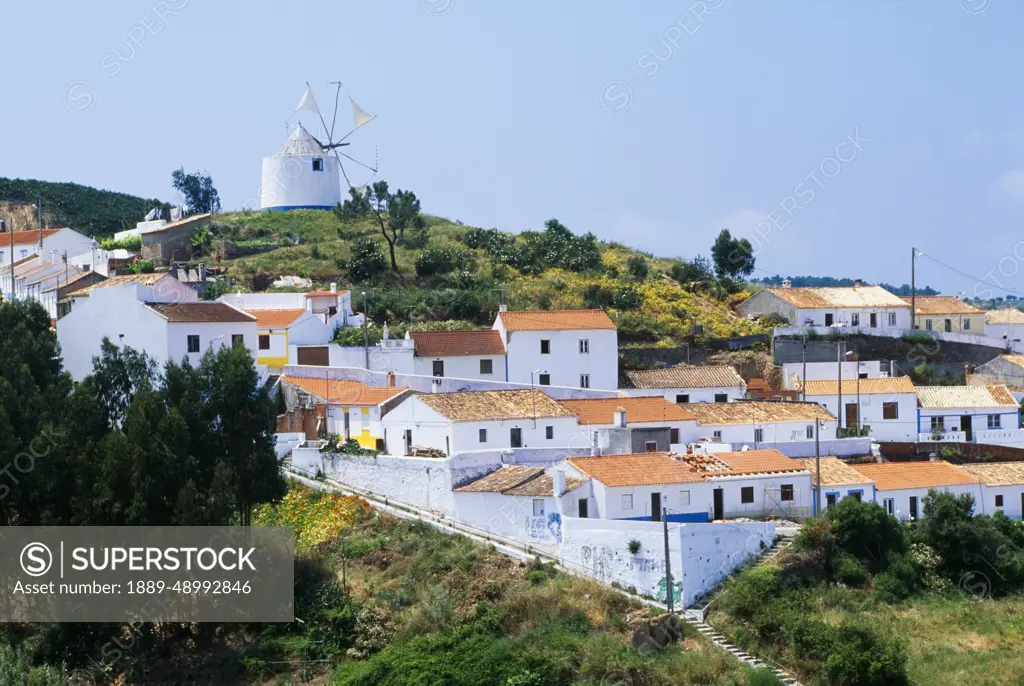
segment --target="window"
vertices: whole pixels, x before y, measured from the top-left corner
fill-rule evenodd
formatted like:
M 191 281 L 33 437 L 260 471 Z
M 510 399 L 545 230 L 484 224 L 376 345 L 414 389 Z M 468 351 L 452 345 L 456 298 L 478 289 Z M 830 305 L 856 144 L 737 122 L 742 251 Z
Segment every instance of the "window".
M 939 416 L 939 417 L 934 416 L 930 418 L 930 427 L 932 432 L 944 432 L 945 428 L 944 423 L 944 417 Z
M 754 442 L 759 443 L 764 441 L 763 428 L 755 428 L 754 433 Z
M 791 484 L 782 484 L 780 487 L 780 501 L 794 501 L 794 486 Z
M 658 446 L 657 441 L 645 441 L 645 452 L 658 452 Z
M 848 496 L 861 503 L 862 497 L 862 492 L 858 490 L 859 491 L 849 491 Z
M 544 514 L 544 499 L 533 499 L 533 516 L 538 517 L 542 517 Z
M 1003 507 L 1003 495 L 999 494 L 1000 495 L 995 495 L 995 506 L 998 507 Z
M 677 394 L 675 400 L 676 404 L 688 404 L 690 401 L 688 394 Z
M 479 366 L 481 375 L 489 375 L 493 373 L 493 361 L 490 359 L 482 359 Z
M 670 428 L 670 444 L 678 444 L 680 441 L 680 434 L 678 428 Z
M 580 388 L 589 388 L 590 386 L 589 374 L 580 374 Z
M 851 315 L 851 325 L 854 327 L 860 327 L 860 318 L 859 313 L 855 313 Z
M 554 439 L 554 426 L 545 426 L 545 437 L 548 441 Z
M 623 494 L 621 498 L 622 502 L 622 510 L 633 510 L 633 498 L 632 494 Z
M 686 490 L 680 491 L 680 506 L 690 506 L 690 491 Z
M 878 324 L 877 313 L 872 312 L 869 316 L 870 322 L 870 328 L 876 328 Z
M 242 347 L 244 344 L 244 338 L 243 334 L 232 334 L 231 339 L 233 347 Z
M 926 330 L 931 331 L 933 327 L 932 324 L 932 320 L 930 319 L 926 319 L 925 322 L 925 326 Z
M 809 439 L 813 439 L 814 437 L 814 425 L 807 425 L 806 428 L 806 438 Z
M 741 487 L 741 504 L 754 504 L 754 487 L 750 486 L 746 487 Z
M 444 377 L 444 360 L 435 360 L 432 364 L 432 372 L 433 376 L 438 377 Z
M 314 158 L 312 161 L 312 168 L 314 172 L 322 172 L 324 169 L 323 158 Z
M 720 440 L 722 437 L 722 431 L 720 430 L 714 430 L 713 433 L 713 437 Z
M 589 339 L 579 339 L 579 352 L 582 354 L 589 354 Z
M 199 335 L 187 335 L 187 351 L 190 353 L 198 353 L 200 349 L 200 339 Z
M 891 516 L 895 515 L 894 499 L 890 498 L 883 499 L 883 506 L 886 513 Z
M 828 493 L 830 494 L 826 494 L 826 507 L 832 508 L 836 503 L 837 495 L 833 493 Z
M 540 342 L 540 354 L 550 354 L 550 339 L 542 339 Z
M 987 429 L 1001 429 L 1001 415 L 987 415 Z
M 964 318 L 962 323 L 962 327 L 964 331 L 969 331 L 971 328 L 971 319 L 969 318 Z
M 831 313 L 826 313 L 824 316 L 825 326 L 832 326 L 834 322 L 834 315 Z
M 260 334 L 258 337 L 258 346 L 259 350 L 270 350 L 270 334 Z
M 714 396 L 714 403 L 728 403 L 728 395 L 724 393 L 716 393 Z
M 480 443 L 486 443 L 487 439 L 487 429 L 483 428 L 478 430 L 479 440 Z
M 539 385 L 544 386 L 550 386 L 550 374 L 544 373 L 539 375 L 538 380 Z
M 898 419 L 898 402 L 882 402 L 882 415 L 884 420 L 893 420 Z
M 897 316 L 895 312 L 889 312 L 888 315 L 888 322 L 889 326 L 895 327 L 897 323 Z
M 511 428 L 510 431 L 510 444 L 512 448 L 518 448 L 522 447 L 522 428 Z
M 945 319 L 944 322 L 944 329 L 947 333 L 952 331 L 952 323 L 951 319 Z

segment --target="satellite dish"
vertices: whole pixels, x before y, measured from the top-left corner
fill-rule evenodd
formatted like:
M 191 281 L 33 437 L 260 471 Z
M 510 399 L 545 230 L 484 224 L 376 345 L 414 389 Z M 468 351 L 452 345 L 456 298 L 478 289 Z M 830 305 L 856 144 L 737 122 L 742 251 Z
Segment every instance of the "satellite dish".
M 351 145 L 347 141 L 356 131 L 376 118 L 364 110 L 346 93 L 352 112 L 352 128 L 342 136 L 335 138 L 335 131 L 340 100 L 340 95 L 344 87 L 341 81 L 329 82 L 336 87 L 335 103 L 332 118 L 332 125 L 328 127 L 313 94 L 310 84 L 306 82 L 307 88 L 295 111 L 304 111 L 315 112 L 319 118 L 327 138 L 326 142 L 317 141 L 328 154 L 333 154 L 337 160 L 343 176 L 349 187 L 359 192 L 370 183 L 377 173 L 378 167 L 376 156 L 373 164 L 368 164 L 338 149 Z M 359 166 L 371 173 L 370 177 L 358 184 L 354 184 L 342 158 L 348 159 L 349 167 Z

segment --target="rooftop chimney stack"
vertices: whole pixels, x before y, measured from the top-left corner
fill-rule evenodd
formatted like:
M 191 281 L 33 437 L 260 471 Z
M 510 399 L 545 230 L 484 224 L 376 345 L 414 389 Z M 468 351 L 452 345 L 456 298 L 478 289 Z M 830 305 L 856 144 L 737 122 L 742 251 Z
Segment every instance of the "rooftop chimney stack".
M 330 291 L 332 294 L 337 293 L 337 283 L 333 281 L 330 285 Z
M 856 279 L 854 282 L 854 287 L 856 288 L 863 287 L 863 281 L 860 279 Z
M 783 288 L 787 289 L 792 287 L 792 281 L 789 279 L 784 279 L 782 282 L 782 288 Z
M 555 498 L 559 498 L 565 493 L 566 489 L 565 485 L 566 481 L 566 476 L 564 470 L 560 469 L 556 469 L 552 472 L 553 494 Z
M 625 408 L 621 407 L 617 407 L 614 413 L 614 423 L 616 427 L 621 428 L 626 428 L 627 424 L 627 414 Z
M 499 306 L 499 312 L 506 312 L 507 310 L 507 306 L 503 303 L 502 302 Z
M 395 378 L 396 379 L 394 371 L 388 371 L 386 377 L 386 388 L 394 388 L 396 384 Z

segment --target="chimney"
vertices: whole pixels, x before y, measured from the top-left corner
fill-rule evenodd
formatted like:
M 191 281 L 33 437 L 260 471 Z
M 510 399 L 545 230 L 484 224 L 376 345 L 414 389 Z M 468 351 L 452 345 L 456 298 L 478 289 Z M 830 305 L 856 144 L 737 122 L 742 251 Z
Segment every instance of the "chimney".
M 858 288 L 863 286 L 863 281 L 860 279 L 855 279 L 854 284 L 854 288 Z
M 441 378 L 431 378 L 431 393 L 440 393 Z
M 971 366 L 969 362 L 965 362 L 964 365 L 965 385 L 970 385 L 970 378 L 972 374 L 971 371 Z
M 506 312 L 507 310 L 507 306 L 503 303 L 502 302 L 499 306 L 499 312 Z
M 613 417 L 614 417 L 613 422 L 616 427 L 621 428 L 625 428 L 627 425 L 627 414 L 625 408 L 620 406 L 616 408 Z
M 386 388 L 394 388 L 396 384 L 395 381 L 395 375 L 394 371 L 388 371 L 386 375 Z
M 599 447 L 599 436 L 598 432 L 594 431 L 591 437 L 591 456 L 598 456 L 600 452 Z
M 789 279 L 784 279 L 782 282 L 782 288 L 787 288 L 785 289 L 791 288 L 793 282 Z
M 553 494 L 555 498 L 559 498 L 565 493 L 566 489 L 565 485 L 566 481 L 566 476 L 564 470 L 560 469 L 556 469 L 552 472 Z
M 337 284 L 336 282 L 332 282 L 331 284 L 330 282 L 330 291 L 333 295 L 333 293 L 337 293 Z

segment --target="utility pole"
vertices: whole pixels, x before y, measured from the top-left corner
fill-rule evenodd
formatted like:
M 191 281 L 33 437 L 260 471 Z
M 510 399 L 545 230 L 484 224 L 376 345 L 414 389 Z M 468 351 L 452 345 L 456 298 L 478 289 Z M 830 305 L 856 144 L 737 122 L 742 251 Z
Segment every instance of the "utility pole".
M 842 392 L 841 388 L 842 378 L 842 362 L 841 341 L 837 341 L 837 367 L 838 371 L 837 384 L 837 428 L 836 439 L 841 438 L 842 422 Z
M 674 603 L 670 562 L 670 555 L 667 514 L 667 508 L 662 507 L 662 516 L 664 536 L 665 558 L 666 586 L 666 599 L 667 609 L 669 613 L 674 613 Z
M 856 373 L 857 373 L 856 386 L 857 412 L 857 419 L 856 428 L 858 437 L 860 436 L 861 422 L 861 418 L 860 414 L 861 408 L 860 383 L 860 371 L 861 363 L 858 358 L 857 362 Z
M 815 419 L 815 448 L 816 480 L 815 497 L 813 510 L 814 516 L 818 516 L 820 507 L 821 481 L 820 457 L 819 431 L 821 419 Z
M 10 236 L 10 299 L 12 303 L 15 298 L 14 266 L 15 260 L 14 254 L 15 250 L 14 231 L 13 221 L 9 230 Z
M 801 383 L 801 402 L 806 402 L 807 363 L 806 357 L 807 335 L 806 330 L 803 337 L 802 356 L 802 367 L 803 365 Z
M 368 318 L 367 295 L 365 291 L 362 292 L 364 301 L 363 316 L 364 316 L 363 323 L 365 367 L 368 372 L 369 370 L 369 358 L 368 335 L 368 328 L 367 330 Z
M 911 329 L 913 330 L 917 328 L 916 321 L 916 289 L 915 278 L 916 248 L 912 246 L 911 275 Z

